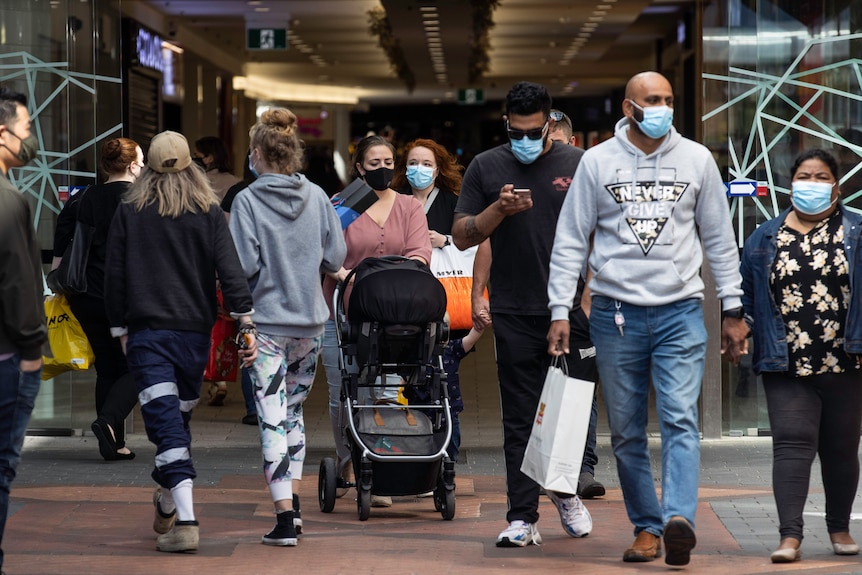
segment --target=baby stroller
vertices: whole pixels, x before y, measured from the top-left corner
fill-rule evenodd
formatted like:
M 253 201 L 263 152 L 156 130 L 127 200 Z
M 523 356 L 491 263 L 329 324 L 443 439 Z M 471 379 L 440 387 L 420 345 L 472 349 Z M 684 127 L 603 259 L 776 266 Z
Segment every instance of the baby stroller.
M 372 494 L 384 496 L 415 495 L 433 491 L 434 504 L 445 520 L 452 520 L 455 510 L 454 463 L 446 453 L 452 433 L 452 419 L 442 360 L 442 345 L 448 338 L 448 325 L 445 321 L 446 297 L 444 288 L 425 264 L 398 255 L 364 259 L 336 288 L 333 297 L 342 381 L 341 400 L 347 421 L 342 422 L 352 456 L 337 469 L 335 459 L 328 457 L 321 460 L 318 487 L 320 510 L 325 513 L 333 511 L 337 488 L 356 487 L 358 517 L 362 522 L 369 517 Z M 411 387 L 423 393 L 412 395 L 430 398 L 420 404 L 407 406 L 379 398 L 381 390 L 395 396 L 400 386 L 408 397 Z M 349 320 L 345 312 L 344 292 L 352 277 L 354 281 L 349 301 Z M 352 464 L 356 483 L 343 480 L 344 466 Z M 375 391 L 379 395 L 375 402 L 369 400 Z

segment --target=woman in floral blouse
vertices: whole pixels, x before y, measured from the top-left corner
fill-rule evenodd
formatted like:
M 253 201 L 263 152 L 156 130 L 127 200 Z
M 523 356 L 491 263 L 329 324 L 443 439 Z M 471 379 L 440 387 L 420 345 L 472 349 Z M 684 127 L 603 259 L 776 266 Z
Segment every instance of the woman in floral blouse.
M 831 154 L 818 148 L 802 152 L 792 167 L 791 207 L 763 224 L 747 239 L 742 257 L 743 305 L 753 337 L 753 368 L 762 377 L 773 439 L 773 488 L 779 516 L 780 546 L 770 555 L 773 563 L 793 562 L 801 558 L 800 545 L 803 538 L 803 515 L 814 457 L 819 454 L 826 501 L 826 522 L 835 555 L 857 555 L 860 549 L 849 534 L 849 520 L 859 477 L 858 451 L 862 418 L 862 383 L 859 360 L 862 348 L 862 311 L 851 289 L 862 285 L 862 258 L 859 254 L 862 217 L 844 208 L 840 201 L 838 164 Z

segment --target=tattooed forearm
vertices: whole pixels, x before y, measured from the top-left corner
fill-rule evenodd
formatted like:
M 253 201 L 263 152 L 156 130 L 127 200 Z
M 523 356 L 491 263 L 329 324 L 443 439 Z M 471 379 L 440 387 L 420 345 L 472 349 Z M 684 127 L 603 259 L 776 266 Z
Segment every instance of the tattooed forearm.
M 476 224 L 476 216 L 468 216 L 465 220 L 465 225 L 464 229 L 466 238 L 471 245 L 475 245 L 480 243 L 488 237 L 479 230 Z

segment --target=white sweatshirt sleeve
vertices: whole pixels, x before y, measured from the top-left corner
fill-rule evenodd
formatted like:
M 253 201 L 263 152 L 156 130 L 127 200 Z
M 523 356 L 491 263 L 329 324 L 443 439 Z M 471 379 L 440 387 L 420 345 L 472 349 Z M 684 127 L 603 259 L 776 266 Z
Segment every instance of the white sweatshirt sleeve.
M 723 309 L 731 309 L 741 306 L 742 291 L 741 286 L 742 280 L 739 268 L 739 253 L 732 224 L 724 185 L 719 171 L 711 155 L 707 151 L 704 155 L 702 171 L 704 175 L 695 210 L 695 219 L 710 269 L 714 277 L 718 297 L 723 303 Z
M 596 190 L 597 182 L 591 156 L 588 152 L 582 159 L 575 173 L 559 215 L 551 257 L 549 272 L 548 295 L 552 321 L 568 319 L 576 292 L 580 275 L 589 254 L 590 238 L 596 223 L 597 214 L 596 201 Z

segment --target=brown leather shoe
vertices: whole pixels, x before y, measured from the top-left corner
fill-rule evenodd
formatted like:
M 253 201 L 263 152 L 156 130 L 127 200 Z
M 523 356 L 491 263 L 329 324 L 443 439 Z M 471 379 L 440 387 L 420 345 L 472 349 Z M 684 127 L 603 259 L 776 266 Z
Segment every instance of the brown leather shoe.
M 623 562 L 649 562 L 662 556 L 661 545 L 661 538 L 644 530 L 639 532 L 632 546 L 623 553 Z
M 673 566 L 680 566 L 687 565 L 690 560 L 690 552 L 696 545 L 696 537 L 693 529 L 688 520 L 680 516 L 672 516 L 664 527 L 664 541 L 666 553 L 666 564 Z

